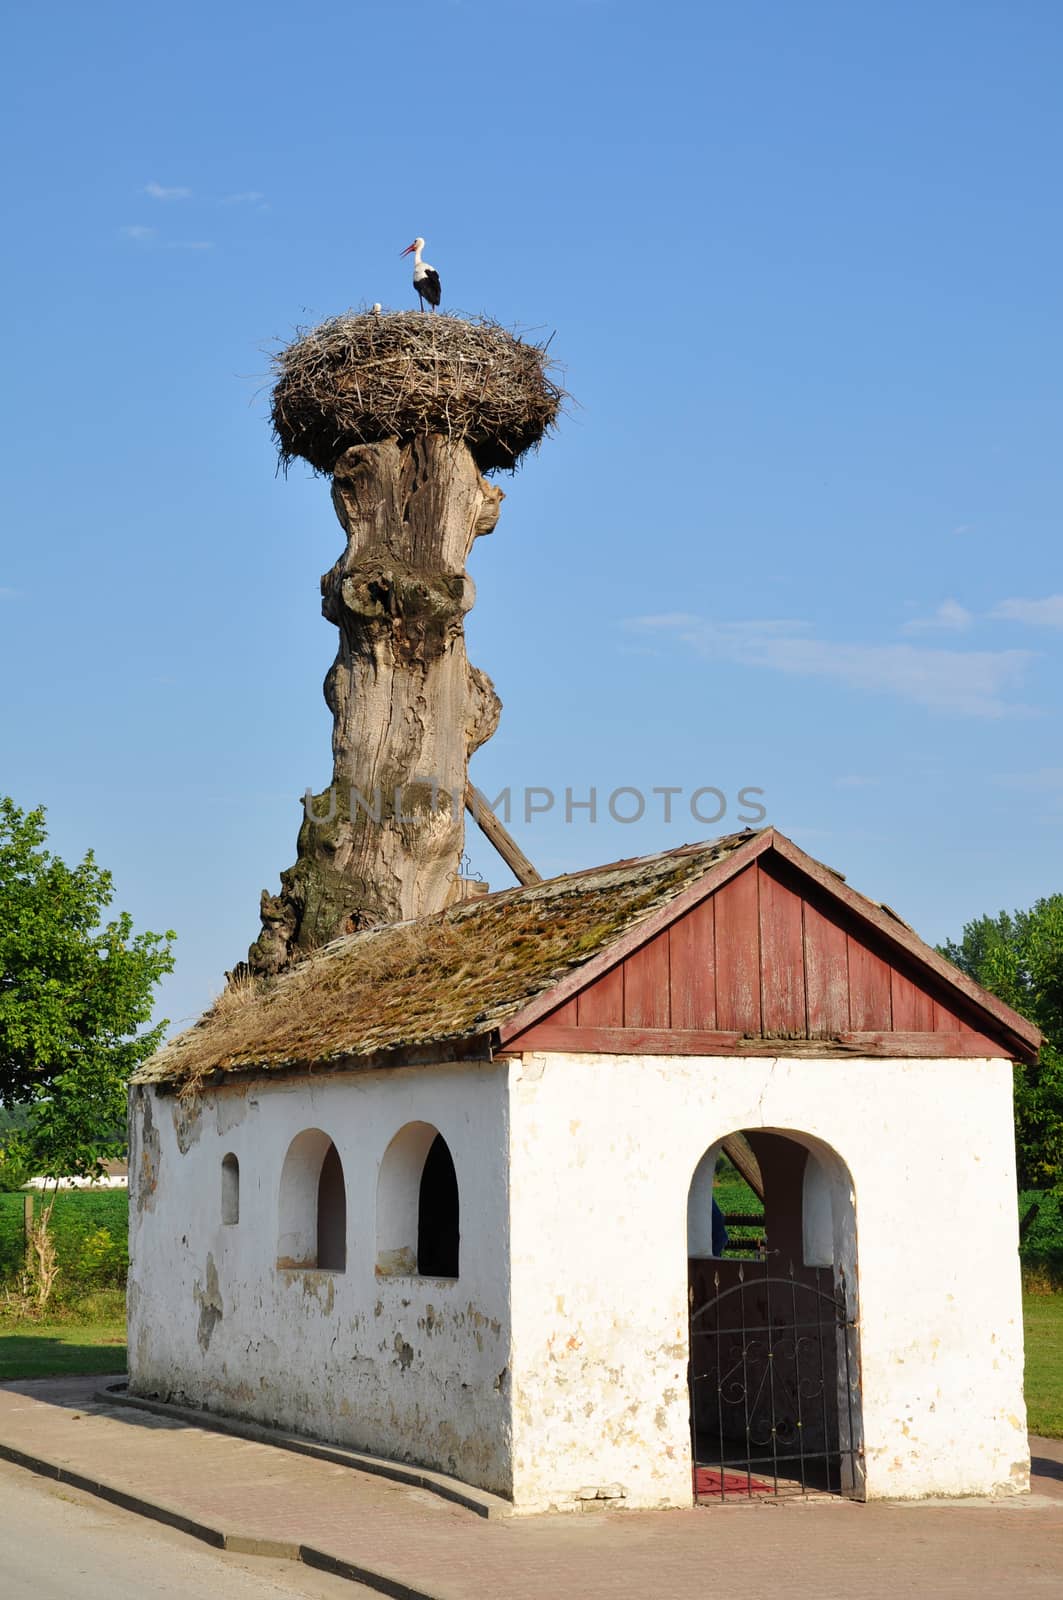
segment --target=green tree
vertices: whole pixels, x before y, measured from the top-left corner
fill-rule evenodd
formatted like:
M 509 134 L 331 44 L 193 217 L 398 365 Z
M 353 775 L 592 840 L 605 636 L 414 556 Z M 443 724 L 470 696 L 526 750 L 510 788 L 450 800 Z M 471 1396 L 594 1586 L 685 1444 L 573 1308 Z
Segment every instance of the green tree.
M 1020 1187 L 1063 1189 L 1063 893 L 1039 900 L 1028 910 L 980 918 L 966 925 L 960 942 L 942 945 L 942 953 L 981 984 L 1038 1025 L 1045 1037 L 1038 1065 L 1017 1063 L 1015 1067 L 1016 1132 Z
M 0 1104 L 29 1107 L 23 1129 L 3 1139 L 8 1157 L 26 1161 L 39 1175 L 55 1178 L 68 1174 L 90 1175 L 125 1147 L 125 1089 L 132 1070 L 157 1048 L 165 1023 L 150 1027 L 155 985 L 172 967 L 172 934 L 135 933 L 125 912 L 106 922 L 102 919 L 113 898 L 112 876 L 97 865 L 91 852 L 73 869 L 47 850 L 44 809 L 22 812 L 10 798 L 0 797 Z
M 0 1105 L 0 1194 L 18 1191 L 33 1174 L 26 1169 L 24 1155 L 19 1153 L 19 1135 L 26 1131 L 29 1121 L 29 1108 L 24 1105 L 16 1105 L 10 1108 Z

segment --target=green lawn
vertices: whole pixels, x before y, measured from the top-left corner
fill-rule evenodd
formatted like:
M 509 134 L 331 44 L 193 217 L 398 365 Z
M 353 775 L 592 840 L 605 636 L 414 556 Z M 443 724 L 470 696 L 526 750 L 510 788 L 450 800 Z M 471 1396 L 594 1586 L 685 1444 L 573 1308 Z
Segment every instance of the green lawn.
M 1024 1319 L 1026 1335 L 1026 1379 L 1025 1386 L 1030 1430 L 1043 1436 L 1063 1439 L 1063 1294 L 1024 1295 Z
M 73 1322 L 0 1324 L 0 1381 L 21 1378 L 124 1372 L 126 1363 L 125 1325 L 123 1318 L 99 1322 Z

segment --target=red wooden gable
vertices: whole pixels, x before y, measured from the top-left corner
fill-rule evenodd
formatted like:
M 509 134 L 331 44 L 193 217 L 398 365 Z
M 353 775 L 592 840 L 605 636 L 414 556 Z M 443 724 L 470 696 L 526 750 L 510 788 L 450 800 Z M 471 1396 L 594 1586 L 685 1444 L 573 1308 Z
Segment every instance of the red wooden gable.
M 839 878 L 770 829 L 627 936 L 513 1017 L 500 1031 L 501 1048 L 626 1053 L 781 1054 L 780 1040 L 818 1054 L 817 1042 L 834 1053 L 1035 1059 L 1039 1036 L 1036 1029 L 937 955 L 892 914 L 849 889 Z

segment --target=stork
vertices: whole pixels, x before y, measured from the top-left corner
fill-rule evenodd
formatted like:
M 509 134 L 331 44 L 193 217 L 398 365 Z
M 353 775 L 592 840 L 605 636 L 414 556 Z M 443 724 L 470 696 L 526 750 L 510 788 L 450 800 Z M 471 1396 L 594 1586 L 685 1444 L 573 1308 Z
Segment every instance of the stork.
M 441 288 L 439 276 L 435 268 L 422 260 L 422 252 L 425 242 L 423 238 L 417 237 L 400 255 L 404 257 L 412 253 L 414 257 L 413 286 L 418 294 L 422 312 L 426 300 L 433 311 L 440 304 L 441 296 Z

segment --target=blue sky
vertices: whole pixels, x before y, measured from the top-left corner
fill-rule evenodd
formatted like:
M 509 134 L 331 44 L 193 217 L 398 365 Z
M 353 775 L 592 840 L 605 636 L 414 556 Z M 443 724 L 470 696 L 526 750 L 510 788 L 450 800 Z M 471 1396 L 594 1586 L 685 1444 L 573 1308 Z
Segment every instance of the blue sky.
M 670 846 L 735 825 L 739 788 L 761 787 L 770 820 L 937 941 L 976 915 L 1059 889 L 1063 815 L 1060 338 L 1063 13 L 1052 3 L 823 4 L 469 0 L 429 4 L 190 4 L 171 9 L 105 3 L 16 7 L 6 30 L 1 102 L 8 161 L 0 652 L 5 684 L 0 790 L 49 808 L 53 845 L 70 857 L 93 845 L 139 926 L 179 930 L 178 967 L 162 998 L 174 1022 L 197 1014 L 257 932 L 257 896 L 293 858 L 300 794 L 328 782 L 330 726 L 320 687 L 336 638 L 319 614 L 318 579 L 341 549 L 325 483 L 300 469 L 278 478 L 266 422 L 268 349 L 296 327 L 358 303 L 410 304 L 409 266 L 398 253 L 418 231 L 443 279 L 444 305 L 549 333 L 576 401 L 557 435 L 510 480 L 498 530 L 476 546 L 469 655 L 493 677 L 505 706 L 500 731 L 473 763 L 483 789 L 551 787 L 558 806 L 513 830 L 545 873 Z M 720 825 L 694 822 L 686 797 L 711 784 L 729 799 Z M 610 821 L 605 802 L 622 785 L 648 795 L 639 823 Z M 564 822 L 563 792 L 595 786 L 600 820 Z M 470 839 L 473 866 L 498 887 L 510 880 L 486 845 Z M 669 823 L 652 788 L 681 786 Z

